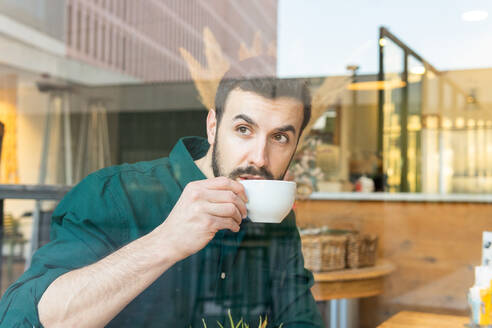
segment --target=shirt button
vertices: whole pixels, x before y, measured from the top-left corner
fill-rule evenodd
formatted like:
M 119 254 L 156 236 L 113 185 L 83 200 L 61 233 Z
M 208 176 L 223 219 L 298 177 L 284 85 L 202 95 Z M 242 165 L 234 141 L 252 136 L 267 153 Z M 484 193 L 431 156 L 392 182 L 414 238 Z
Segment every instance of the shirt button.
M 226 277 L 226 273 L 224 272 L 222 272 L 220 276 L 222 278 L 220 279 L 225 279 Z

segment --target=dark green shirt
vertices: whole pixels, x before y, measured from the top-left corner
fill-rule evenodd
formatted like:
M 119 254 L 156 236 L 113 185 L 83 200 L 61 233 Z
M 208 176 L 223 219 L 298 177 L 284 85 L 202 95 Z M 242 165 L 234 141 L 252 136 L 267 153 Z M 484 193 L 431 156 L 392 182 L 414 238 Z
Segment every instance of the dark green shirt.
M 209 327 L 218 327 L 217 321 L 229 328 L 228 311 L 236 323 L 241 317 L 253 328 L 258 327 L 259 318 L 267 316 L 271 328 L 283 323 L 283 327 L 322 327 L 322 321 L 310 290 L 313 283 L 313 275 L 304 268 L 299 238 L 293 212 L 280 224 L 259 224 L 244 220 L 238 233 L 222 229 L 209 244 L 199 252 L 175 264 L 129 304 L 109 323 L 107 327 L 203 327 L 202 317 Z M 206 155 L 209 146 L 205 139 L 191 137 L 180 140 L 167 158 L 106 168 L 90 175 L 70 191 L 60 203 L 53 214 L 51 232 L 51 242 L 41 248 L 34 254 L 31 267 L 5 293 L 0 303 L 0 327 L 41 327 L 36 306 L 47 287 L 60 275 L 95 262 L 154 229 L 167 218 L 188 182 L 206 178 L 193 161 Z

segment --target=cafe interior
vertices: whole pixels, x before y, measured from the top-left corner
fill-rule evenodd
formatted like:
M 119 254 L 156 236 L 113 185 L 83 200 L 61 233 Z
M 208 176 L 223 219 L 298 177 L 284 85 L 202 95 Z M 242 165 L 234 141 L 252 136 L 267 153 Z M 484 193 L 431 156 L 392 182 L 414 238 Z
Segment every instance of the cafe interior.
M 89 174 L 104 167 L 166 157 L 179 139 L 190 135 L 206 137 L 205 122 L 209 108 L 213 108 L 216 88 L 224 73 L 240 61 L 257 56 L 267 57 L 257 78 L 300 79 L 310 87 L 313 112 L 288 171 L 298 188 L 294 208 L 306 268 L 313 272 L 315 282 L 311 290 L 326 327 L 455 327 L 492 325 L 492 251 L 487 251 L 492 241 L 492 117 L 492 65 L 491 59 L 492 5 L 486 1 L 426 2 L 353 1 L 344 5 L 325 1 L 262 0 L 162 1 L 100 0 L 10 0 L 0 2 L 0 184 L 0 288 L 2 294 L 29 267 L 32 254 L 50 240 L 50 221 L 54 208 L 69 190 Z

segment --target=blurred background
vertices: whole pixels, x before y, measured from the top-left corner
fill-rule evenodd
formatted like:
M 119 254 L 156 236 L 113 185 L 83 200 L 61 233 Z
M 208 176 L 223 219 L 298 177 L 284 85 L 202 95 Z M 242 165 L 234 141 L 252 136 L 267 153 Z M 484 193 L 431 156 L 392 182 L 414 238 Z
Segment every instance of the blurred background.
M 0 0 L 0 117 L 1 127 L 0 194 L 3 219 L 2 291 L 23 272 L 33 251 L 48 240 L 49 215 L 61 196 L 88 174 L 103 167 L 167 156 L 179 137 L 191 135 L 205 136 L 206 110 L 213 106 L 214 88 L 224 72 L 244 58 L 261 55 L 270 57 L 262 63 L 260 78 L 304 79 L 313 92 L 313 117 L 291 169 L 308 199 L 299 206 L 299 224 L 340 226 L 365 230 L 380 235 L 379 257 L 389 258 L 401 268 L 385 284 L 385 292 L 356 309 L 363 327 L 372 327 L 400 309 L 423 308 L 446 313 L 467 313 L 465 288 L 472 284 L 472 265 L 479 261 L 480 243 L 469 245 L 470 240 L 479 240 L 482 229 L 492 229 L 488 219 L 492 189 L 492 93 L 492 31 L 492 3 L 484 0 L 463 1 L 453 0 L 417 1 L 361 0 L 338 2 L 323 0 L 202 0 Z M 410 218 L 402 218 L 410 212 L 400 203 L 384 203 L 393 196 L 413 200 Z M 365 207 L 373 192 L 381 194 L 380 203 L 374 202 Z M 452 282 L 464 284 L 455 292 L 446 286 Z M 348 197 L 354 193 L 353 202 L 337 202 Z M 464 250 L 451 255 L 454 246 Z M 436 219 L 430 226 L 428 214 Z M 428 199 L 438 199 L 439 203 L 429 203 Z

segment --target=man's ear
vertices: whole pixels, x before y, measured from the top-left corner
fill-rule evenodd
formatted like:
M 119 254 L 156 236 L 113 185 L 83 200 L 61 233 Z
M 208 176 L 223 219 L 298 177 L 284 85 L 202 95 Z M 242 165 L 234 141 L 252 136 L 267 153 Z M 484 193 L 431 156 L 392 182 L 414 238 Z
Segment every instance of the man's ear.
M 213 144 L 215 140 L 215 136 L 217 132 L 217 122 L 215 108 L 214 110 L 213 108 L 209 110 L 207 117 L 207 135 L 208 141 L 210 145 L 214 145 Z

